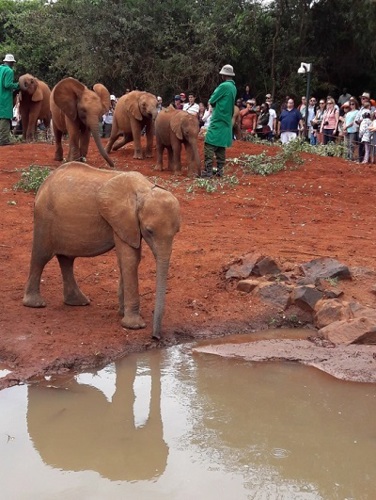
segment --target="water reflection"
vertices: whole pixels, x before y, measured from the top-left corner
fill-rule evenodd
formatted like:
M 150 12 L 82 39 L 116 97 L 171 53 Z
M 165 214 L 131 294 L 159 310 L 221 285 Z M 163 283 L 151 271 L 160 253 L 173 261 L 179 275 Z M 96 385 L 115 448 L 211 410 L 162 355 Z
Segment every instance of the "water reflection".
M 108 398 L 102 391 L 91 385 L 79 383 L 76 378 L 63 381 L 30 386 L 28 390 L 28 407 L 27 416 L 28 430 L 35 447 L 45 463 L 56 468 L 72 471 L 92 470 L 111 480 L 142 480 L 156 478 L 165 471 L 168 454 L 168 448 L 163 438 L 163 428 L 161 416 L 160 352 L 147 359 L 150 366 L 142 365 L 138 370 L 137 357 L 130 357 L 116 363 L 116 387 L 112 398 Z M 149 374 L 151 380 L 149 415 L 143 425 L 135 420 L 134 410 L 135 394 L 133 389 L 135 380 Z

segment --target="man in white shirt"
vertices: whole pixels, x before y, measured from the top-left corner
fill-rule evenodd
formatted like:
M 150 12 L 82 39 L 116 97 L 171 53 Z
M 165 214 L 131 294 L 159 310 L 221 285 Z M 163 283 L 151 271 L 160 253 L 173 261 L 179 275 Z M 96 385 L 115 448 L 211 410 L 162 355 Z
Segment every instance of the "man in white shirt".
M 196 115 L 198 114 L 199 110 L 199 106 L 196 102 L 195 104 L 195 96 L 193 93 L 189 93 L 188 98 L 188 103 L 184 104 L 183 109 L 185 111 L 186 111 L 191 114 Z

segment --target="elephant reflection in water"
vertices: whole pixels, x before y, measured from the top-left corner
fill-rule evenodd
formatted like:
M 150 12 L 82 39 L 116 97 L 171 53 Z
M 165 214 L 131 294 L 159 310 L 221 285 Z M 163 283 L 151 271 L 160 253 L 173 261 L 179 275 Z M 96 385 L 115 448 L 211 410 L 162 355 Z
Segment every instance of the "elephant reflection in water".
M 41 385 L 28 387 L 28 407 L 27 418 L 29 434 L 43 461 L 48 465 L 65 470 L 75 471 L 92 470 L 113 481 L 122 480 L 126 481 L 147 480 L 161 476 L 166 468 L 168 448 L 163 438 L 163 428 L 161 416 L 161 407 L 160 352 L 153 352 L 150 358 L 151 390 L 149 416 L 144 426 L 136 428 L 134 421 L 133 407 L 135 398 L 133 387 L 137 369 L 137 359 L 132 356 L 116 363 L 116 391 L 110 403 L 101 391 L 92 386 L 79 384 L 76 380 L 71 380 L 68 384 L 53 388 Z

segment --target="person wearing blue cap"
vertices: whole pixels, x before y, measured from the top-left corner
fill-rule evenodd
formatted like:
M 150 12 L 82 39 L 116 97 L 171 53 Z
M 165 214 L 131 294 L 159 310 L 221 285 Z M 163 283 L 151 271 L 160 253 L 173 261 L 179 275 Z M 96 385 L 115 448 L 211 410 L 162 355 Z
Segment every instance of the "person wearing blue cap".
M 183 105 L 181 100 L 181 96 L 177 94 L 174 98 L 174 102 L 173 105 L 175 109 L 181 110 L 183 109 Z

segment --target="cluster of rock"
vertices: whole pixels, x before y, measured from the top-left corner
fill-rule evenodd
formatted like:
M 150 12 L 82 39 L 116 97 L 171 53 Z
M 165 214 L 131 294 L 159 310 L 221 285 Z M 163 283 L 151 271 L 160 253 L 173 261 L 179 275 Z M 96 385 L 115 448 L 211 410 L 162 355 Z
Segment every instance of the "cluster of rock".
M 225 280 L 235 281 L 237 290 L 244 293 L 251 293 L 264 302 L 287 314 L 290 309 L 296 311 L 296 307 L 304 313 L 305 317 L 318 329 L 318 336 L 336 345 L 341 344 L 349 345 L 354 343 L 369 344 L 376 344 L 376 309 L 364 306 L 357 302 L 349 302 L 341 299 L 343 292 L 336 285 L 337 281 L 352 279 L 350 269 L 345 265 L 332 258 L 319 258 L 300 265 L 286 264 L 280 267 L 273 258 L 257 253 L 250 253 L 225 267 Z

